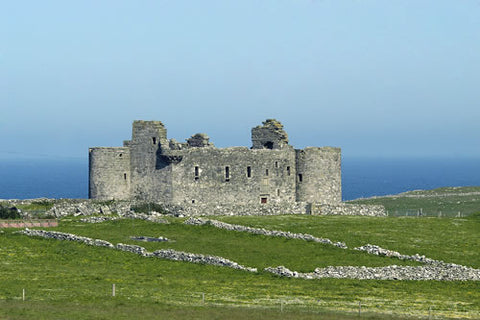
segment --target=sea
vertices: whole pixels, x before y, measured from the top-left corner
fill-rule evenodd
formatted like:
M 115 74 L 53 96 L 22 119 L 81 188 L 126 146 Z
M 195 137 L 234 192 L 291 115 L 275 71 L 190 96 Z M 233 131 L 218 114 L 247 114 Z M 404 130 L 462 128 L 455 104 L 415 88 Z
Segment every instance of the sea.
M 442 187 L 471 186 L 480 186 L 480 159 L 449 159 L 443 158 L 397 159 L 350 158 L 344 157 L 342 161 L 342 188 L 343 200 L 350 200 L 369 197 L 395 194 L 411 190 L 424 190 Z M 6 159 L 0 161 L 0 199 L 68 198 L 88 198 L 88 159 Z

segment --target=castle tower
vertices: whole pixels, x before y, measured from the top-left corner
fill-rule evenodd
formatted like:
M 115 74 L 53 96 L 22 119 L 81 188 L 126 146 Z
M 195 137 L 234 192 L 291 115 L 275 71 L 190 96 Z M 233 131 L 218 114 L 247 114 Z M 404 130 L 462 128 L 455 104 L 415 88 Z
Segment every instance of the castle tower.
M 97 147 L 89 149 L 89 198 L 105 200 L 114 199 L 130 199 L 130 194 L 131 175 L 130 166 L 130 152 L 129 148 L 123 147 Z
M 332 204 L 341 202 L 342 198 L 341 183 L 341 148 L 325 147 L 320 148 L 316 147 L 308 147 L 302 150 L 296 150 L 296 201 L 300 201 L 312 203 L 328 203 Z
M 171 188 L 171 167 L 164 164 L 161 157 L 162 150 L 169 150 L 169 143 L 167 139 L 167 130 L 161 121 L 151 121 L 135 120 L 132 125 L 132 140 L 124 142 L 124 145 L 129 147 L 131 152 L 131 160 L 132 182 L 131 190 L 133 198 L 154 201 L 165 201 L 170 194 Z

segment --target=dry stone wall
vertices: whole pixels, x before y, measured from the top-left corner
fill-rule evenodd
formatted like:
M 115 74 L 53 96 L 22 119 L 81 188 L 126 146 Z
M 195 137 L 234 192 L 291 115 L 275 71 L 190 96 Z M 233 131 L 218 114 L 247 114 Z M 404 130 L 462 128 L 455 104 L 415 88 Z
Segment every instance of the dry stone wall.
M 420 262 L 425 266 L 400 266 L 394 265 L 383 267 L 330 266 L 325 268 L 316 268 L 312 273 L 304 273 L 290 270 L 283 266 L 265 268 L 264 271 L 284 277 L 307 279 L 320 279 L 325 278 L 373 280 L 427 280 L 450 281 L 480 281 L 480 269 L 476 269 L 451 263 L 447 263 L 417 255 L 405 255 L 373 245 L 366 245 L 355 249 L 372 254 L 398 258 L 404 260 L 410 260 Z M 141 246 L 118 243 L 114 245 L 107 241 L 79 236 L 72 234 L 52 231 L 38 230 L 31 230 L 27 228 L 19 233 L 27 235 L 60 240 L 74 241 L 93 246 L 100 246 L 129 252 L 146 257 L 156 257 L 170 260 L 213 265 L 227 267 L 250 272 L 257 272 L 256 268 L 246 267 L 228 259 L 222 257 L 184 252 L 171 249 L 165 249 L 149 252 Z M 283 236 L 288 238 L 303 239 L 309 241 L 315 241 L 314 236 L 302 234 L 293 234 L 289 232 L 274 231 L 227 224 L 217 221 L 189 218 L 186 223 L 197 225 L 210 224 L 224 229 L 276 236 Z M 319 239 L 323 244 L 325 239 Z
M 324 268 L 316 268 L 312 273 L 303 273 L 290 270 L 283 266 L 271 268 L 266 268 L 265 271 L 270 272 L 283 277 L 310 279 L 321 279 L 325 278 L 346 279 L 373 280 L 418 280 L 457 281 L 480 281 L 480 270 L 458 265 L 418 266 L 401 266 L 394 265 L 383 267 L 374 267 L 332 266 Z
M 310 207 L 310 214 L 315 215 L 350 215 L 373 216 L 377 216 L 381 217 L 383 216 L 387 216 L 385 208 L 383 205 L 374 205 L 352 204 L 343 203 L 335 204 L 324 204 L 312 203 Z
M 215 220 L 208 220 L 197 218 L 188 218 L 184 223 L 188 225 L 211 225 L 218 228 L 233 231 L 246 232 L 254 234 L 269 236 L 279 237 L 283 237 L 289 239 L 297 239 L 316 242 L 326 244 L 333 245 L 346 250 L 347 246 L 342 242 L 333 242 L 329 239 L 323 238 L 319 238 L 309 234 L 298 233 L 294 233 L 286 231 L 269 230 L 262 228 L 255 228 L 246 226 L 231 224 Z
M 149 252 L 143 247 L 136 245 L 131 245 L 119 243 L 115 246 L 108 241 L 80 236 L 68 233 L 42 230 L 31 230 L 27 228 L 20 233 L 29 236 L 34 236 L 52 239 L 68 241 L 73 241 L 83 243 L 87 245 L 105 247 L 133 253 L 146 257 L 155 257 L 169 260 L 212 265 L 231 268 L 244 271 L 253 272 L 257 272 L 257 268 L 246 267 L 228 259 L 219 256 L 207 255 L 178 251 L 171 249 L 165 249 Z

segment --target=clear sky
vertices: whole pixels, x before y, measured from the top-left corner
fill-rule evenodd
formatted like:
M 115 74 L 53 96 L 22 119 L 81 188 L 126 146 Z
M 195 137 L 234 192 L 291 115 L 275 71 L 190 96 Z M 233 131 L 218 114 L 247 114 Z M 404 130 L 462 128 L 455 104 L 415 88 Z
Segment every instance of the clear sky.
M 89 146 L 119 146 L 131 136 L 131 123 L 134 119 L 161 120 L 167 126 L 168 137 L 183 141 L 196 132 L 206 132 L 217 147 L 250 146 L 250 129 L 268 118 L 276 118 L 283 123 L 295 147 L 331 145 L 341 147 L 344 157 L 480 157 L 480 0 L 246 0 L 64 1 L 15 1 L 0 2 L 0 158 L 23 157 L 87 158 Z

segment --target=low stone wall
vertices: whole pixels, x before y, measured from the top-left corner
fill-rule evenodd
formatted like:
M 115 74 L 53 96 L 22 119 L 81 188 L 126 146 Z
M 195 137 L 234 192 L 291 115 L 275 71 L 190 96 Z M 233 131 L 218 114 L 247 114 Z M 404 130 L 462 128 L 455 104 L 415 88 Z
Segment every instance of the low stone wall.
M 187 216 L 198 216 L 221 215 L 230 215 L 234 216 L 251 215 L 272 215 L 295 214 L 306 214 L 308 211 L 308 204 L 303 202 L 297 202 L 295 203 L 284 203 L 252 204 L 247 205 L 237 204 L 221 204 L 214 206 L 210 205 L 192 204 L 185 205 L 181 207 L 176 207 L 177 213 Z
M 427 266 L 393 266 L 379 267 L 331 266 L 324 268 L 316 268 L 312 273 L 303 273 L 290 270 L 283 266 L 265 268 L 264 271 L 284 277 L 307 279 L 318 279 L 327 278 L 371 280 L 427 280 L 450 281 L 480 281 L 480 270 L 468 267 L 426 258 L 417 254 L 412 256 L 404 255 L 372 245 L 368 245 L 354 249 L 365 251 L 370 254 L 389 256 L 422 262 Z M 36 236 L 54 239 L 80 242 L 88 245 L 105 247 L 133 253 L 146 257 L 156 257 L 170 260 L 227 267 L 250 272 L 257 272 L 256 268 L 245 267 L 228 259 L 217 256 L 190 253 L 168 249 L 159 250 L 149 253 L 144 247 L 119 243 L 115 246 L 108 241 L 97 239 L 93 239 L 72 234 L 59 232 L 40 230 L 31 230 L 27 228 L 20 233 L 30 236 Z
M 55 219 L 39 219 L 37 220 L 0 220 L 0 228 L 18 228 L 39 227 L 57 227 L 59 222 Z
M 446 265 L 410 266 L 399 266 L 395 265 L 383 267 L 364 267 L 342 266 L 320 268 L 316 268 L 312 273 L 302 273 L 290 270 L 282 266 L 271 268 L 266 268 L 265 271 L 273 273 L 280 276 L 285 277 L 308 279 L 320 279 L 325 278 L 371 280 L 426 280 L 449 281 L 480 281 L 480 270 L 458 265 Z
M 176 261 L 181 261 L 193 263 L 204 264 L 226 267 L 251 272 L 257 272 L 257 268 L 246 267 L 228 259 L 218 256 L 198 254 L 179 251 L 171 249 L 163 249 L 152 252 L 148 252 L 144 247 L 119 243 L 115 246 L 109 242 L 104 240 L 90 238 L 67 233 L 41 230 L 31 230 L 27 228 L 19 233 L 29 236 L 35 236 L 59 240 L 73 241 L 83 243 L 88 245 L 105 247 L 133 253 L 146 257 L 156 257 Z
M 382 248 L 376 245 L 367 244 L 363 246 L 354 248 L 354 250 L 364 251 L 370 254 L 381 256 L 393 257 L 397 258 L 401 260 L 405 260 L 414 261 L 427 264 L 446 264 L 445 262 L 428 258 L 423 255 L 416 254 L 414 255 L 404 255 L 398 252 Z M 448 265 L 454 265 L 453 263 Z
M 94 239 L 90 238 L 67 233 L 53 231 L 39 230 L 31 230 L 27 228 L 20 233 L 30 236 L 35 236 L 59 240 L 73 241 L 83 243 L 87 245 L 114 248 L 114 245 L 107 241 L 98 239 Z
M 377 216 L 386 216 L 386 212 L 383 206 L 375 205 L 362 205 L 345 203 L 331 204 L 327 204 L 300 202 L 285 202 L 277 203 L 272 202 L 264 204 L 244 204 L 224 203 L 216 205 L 206 205 L 199 203 L 187 203 L 182 205 L 162 204 L 163 207 L 168 214 L 179 217 L 190 216 L 232 215 L 274 215 L 297 214 L 330 215 L 354 215 Z M 101 201 L 88 199 L 33 199 L 29 200 L 4 200 L 13 206 L 20 205 L 24 205 L 40 201 L 52 202 L 54 207 L 42 213 L 46 215 L 58 218 L 66 216 L 88 216 L 101 214 L 105 216 L 117 215 L 126 218 L 141 219 L 150 220 L 155 218 L 150 214 L 147 215 L 133 212 L 132 207 L 146 203 L 141 201 L 129 200 Z M 35 212 L 22 212 L 23 218 L 35 218 Z M 158 218 L 163 214 L 151 212 Z M 92 220 L 88 222 L 101 222 Z
M 333 204 L 322 204 L 312 203 L 310 206 L 310 214 L 315 215 L 349 215 L 372 216 L 387 216 L 386 211 L 384 206 L 380 205 L 374 205 L 352 204 L 345 203 Z
M 151 212 L 150 214 L 137 213 L 133 212 L 129 212 L 120 216 L 96 216 L 88 217 L 80 219 L 81 222 L 92 223 L 101 223 L 107 221 L 112 221 L 122 219 L 136 219 L 150 221 L 150 222 L 167 224 L 171 223 L 160 214 L 155 212 Z
M 171 249 L 165 249 L 161 250 L 153 251 L 152 256 L 153 256 L 170 260 L 190 262 L 192 263 L 207 264 L 218 266 L 228 267 L 241 270 L 252 272 L 257 272 L 257 269 L 243 266 L 239 264 L 228 259 L 217 256 L 206 255 L 190 253 L 175 250 Z
M 193 218 L 193 217 L 188 219 L 183 223 L 190 225 L 211 225 L 215 227 L 232 231 L 246 232 L 256 234 L 268 236 L 281 237 L 292 239 L 298 239 L 333 245 L 341 248 L 346 250 L 347 246 L 342 242 L 333 242 L 329 239 L 323 238 L 319 238 L 309 234 L 296 233 L 292 233 L 287 231 L 269 230 L 262 228 L 255 228 L 246 226 L 231 224 L 215 220 L 209 220 L 198 218 Z

